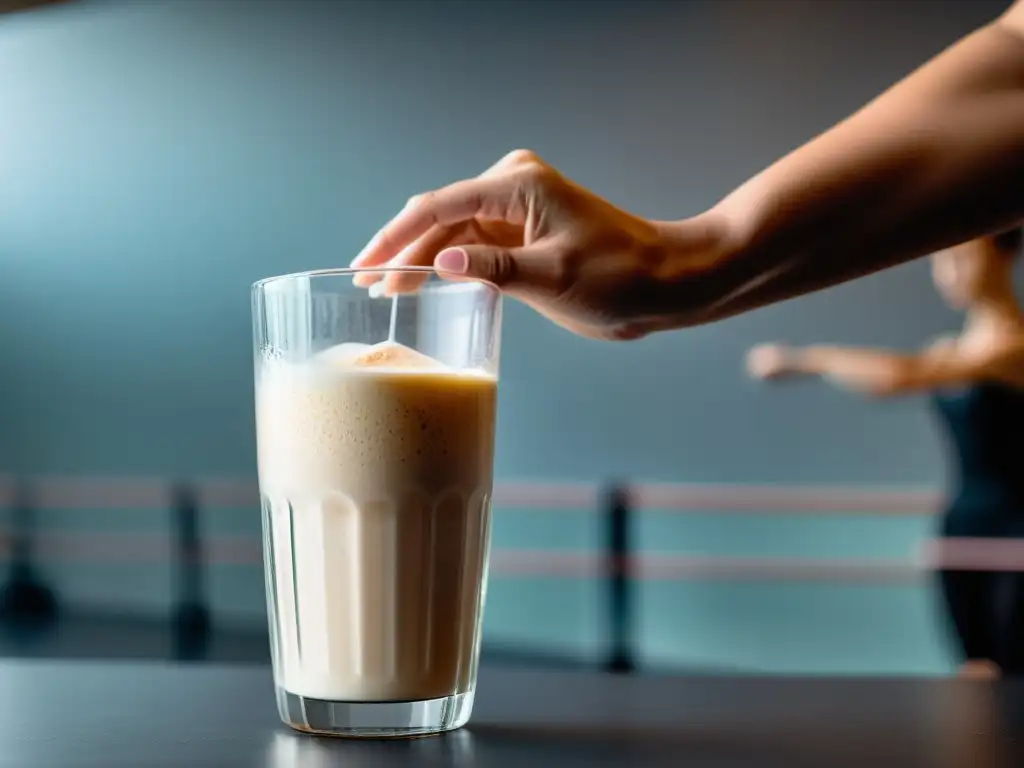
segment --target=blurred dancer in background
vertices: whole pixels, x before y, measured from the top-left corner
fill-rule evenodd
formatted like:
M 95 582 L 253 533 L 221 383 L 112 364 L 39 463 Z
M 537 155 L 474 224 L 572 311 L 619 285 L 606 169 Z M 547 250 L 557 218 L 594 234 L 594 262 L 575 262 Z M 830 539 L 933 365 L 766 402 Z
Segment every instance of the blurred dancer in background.
M 961 538 L 1024 538 L 1024 362 L 1024 316 L 1014 293 L 1012 268 L 1022 249 L 1022 232 L 1019 228 L 994 236 L 972 241 L 933 255 L 933 279 L 938 290 L 951 305 L 967 314 L 959 336 L 941 340 L 917 354 L 904 355 L 887 351 L 830 346 L 795 348 L 769 344 L 752 349 L 747 358 L 749 373 L 764 380 L 813 375 L 852 391 L 877 396 L 928 393 L 949 438 L 955 481 L 953 494 L 941 519 L 941 536 Z M 941 572 L 941 587 L 964 663 L 962 672 L 969 676 L 1024 675 L 1024 573 L 1009 573 L 949 570 Z

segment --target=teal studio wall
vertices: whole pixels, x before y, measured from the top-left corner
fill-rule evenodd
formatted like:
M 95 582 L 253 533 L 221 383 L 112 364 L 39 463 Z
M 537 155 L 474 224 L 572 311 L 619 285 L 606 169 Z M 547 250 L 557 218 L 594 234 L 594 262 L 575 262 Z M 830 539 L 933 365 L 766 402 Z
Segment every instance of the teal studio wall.
M 8 474 L 248 478 L 255 475 L 248 284 L 264 275 L 344 264 L 410 194 L 480 171 L 509 149 L 527 146 L 620 205 L 655 218 L 695 214 L 767 163 L 845 115 L 924 60 L 1007 6 L 1005 2 L 949 1 L 519 2 L 117 1 L 69 4 L 0 19 L 0 459 Z M 513 303 L 506 308 L 497 472 L 502 481 L 601 483 L 612 477 L 642 481 L 842 487 L 862 491 L 888 487 L 940 489 L 944 480 L 942 446 L 923 402 L 868 403 L 819 386 L 760 388 L 741 375 L 745 348 L 763 340 L 852 342 L 910 347 L 956 325 L 933 292 L 922 262 L 712 326 L 623 345 L 576 339 Z M 929 582 L 877 584 L 649 581 L 641 586 L 641 644 L 644 657 L 657 663 L 782 672 L 944 672 L 951 662 Z M 764 558 L 908 557 L 932 529 L 929 516 L 665 513 L 647 510 L 636 532 L 645 551 Z M 490 589 L 487 637 L 499 642 L 592 655 L 601 652 L 599 586 L 590 579 L 498 576 Z M 68 600 L 80 607 L 159 614 L 168 608 L 172 586 L 167 564 L 55 558 L 44 563 Z M 498 509 L 494 543 L 500 548 L 590 551 L 601 543 L 600 521 L 591 512 Z M 254 565 L 215 565 L 209 586 L 218 622 L 258 626 L 263 620 L 262 576 Z M 165 531 L 168 515 L 161 509 L 113 510 L 43 509 L 48 530 L 116 533 Z M 256 509 L 212 509 L 203 521 L 207 532 L 257 536 Z

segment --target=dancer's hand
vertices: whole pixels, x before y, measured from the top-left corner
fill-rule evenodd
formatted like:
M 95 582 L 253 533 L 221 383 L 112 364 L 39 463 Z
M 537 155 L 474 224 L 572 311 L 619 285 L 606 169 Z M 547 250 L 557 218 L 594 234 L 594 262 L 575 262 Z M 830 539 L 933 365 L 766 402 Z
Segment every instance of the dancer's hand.
M 650 332 L 686 325 L 700 309 L 700 277 L 715 257 L 719 233 L 703 218 L 671 223 L 650 221 L 625 212 L 568 179 L 530 151 L 512 152 L 482 174 L 415 197 L 371 241 L 351 265 L 360 268 L 434 265 L 441 275 L 450 279 L 471 278 L 487 280 L 565 328 L 585 336 L 610 339 L 635 339 Z M 383 280 L 386 293 L 414 290 L 425 277 L 412 273 L 392 273 Z M 383 274 L 371 271 L 355 276 L 357 285 L 368 286 L 381 280 Z
M 762 344 L 751 349 L 747 354 L 746 363 L 747 371 L 752 377 L 762 380 L 770 380 L 777 379 L 796 373 L 791 363 L 793 356 L 793 349 L 779 344 Z

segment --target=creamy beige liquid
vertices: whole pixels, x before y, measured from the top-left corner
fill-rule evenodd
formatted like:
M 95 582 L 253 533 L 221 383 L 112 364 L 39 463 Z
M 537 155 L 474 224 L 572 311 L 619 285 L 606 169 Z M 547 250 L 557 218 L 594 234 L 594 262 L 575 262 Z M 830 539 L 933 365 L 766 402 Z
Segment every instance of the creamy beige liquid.
M 257 384 L 257 433 L 260 488 L 267 520 L 265 539 L 272 642 L 278 684 L 293 694 L 332 701 L 402 701 L 431 699 L 469 691 L 475 678 L 489 539 L 497 379 L 483 372 L 453 372 L 407 348 L 380 344 L 368 350 L 332 349 L 305 364 L 264 363 Z

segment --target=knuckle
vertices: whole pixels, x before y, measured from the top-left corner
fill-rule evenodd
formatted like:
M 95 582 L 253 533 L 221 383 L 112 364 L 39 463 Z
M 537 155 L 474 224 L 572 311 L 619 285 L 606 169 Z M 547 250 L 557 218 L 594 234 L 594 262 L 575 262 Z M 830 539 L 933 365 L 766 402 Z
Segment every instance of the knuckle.
M 511 164 L 517 164 L 534 163 L 539 161 L 538 156 L 533 151 L 526 149 L 514 149 L 505 156 L 504 161 Z
M 528 189 L 538 190 L 547 195 L 557 194 L 561 197 L 569 191 L 564 185 L 564 179 L 558 171 L 545 163 L 539 161 L 520 165 L 515 171 L 522 186 Z
M 517 172 L 523 179 L 534 182 L 539 182 L 547 178 L 549 169 L 541 163 L 537 162 L 519 164 Z
M 504 285 L 515 281 L 517 269 L 517 264 L 514 256 L 508 250 L 500 249 L 495 254 L 491 266 L 491 274 L 490 278 L 496 285 Z
M 406 209 L 422 209 L 428 207 L 435 194 L 431 192 L 425 192 L 414 195 L 407 200 Z
M 548 272 L 552 291 L 559 297 L 570 295 L 579 290 L 579 283 L 586 258 L 585 252 L 579 248 L 573 247 L 552 255 L 548 265 Z
M 540 195 L 542 200 L 552 194 L 553 190 L 552 178 L 545 166 L 538 164 L 526 164 L 518 167 L 511 172 L 509 181 L 515 192 L 510 198 L 526 211 L 530 207 L 529 202 Z
M 436 191 L 429 191 L 412 196 L 408 201 L 403 212 L 405 219 L 412 221 L 424 221 L 431 225 L 439 224 L 437 211 L 438 197 Z
M 534 153 L 528 150 L 516 150 L 507 157 L 505 164 L 508 170 L 513 174 L 525 180 L 534 182 L 552 178 L 556 175 L 553 169 Z

